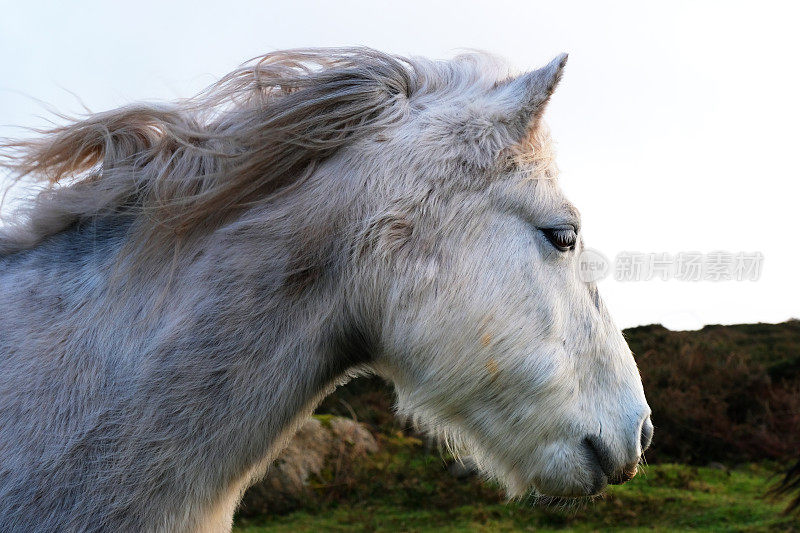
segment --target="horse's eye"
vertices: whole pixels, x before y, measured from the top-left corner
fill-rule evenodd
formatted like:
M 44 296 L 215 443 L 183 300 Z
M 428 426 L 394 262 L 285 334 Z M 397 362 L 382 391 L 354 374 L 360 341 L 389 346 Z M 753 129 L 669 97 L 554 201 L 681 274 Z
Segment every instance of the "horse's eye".
M 568 251 L 574 249 L 577 241 L 577 235 L 575 226 L 569 224 L 548 228 L 541 228 L 541 230 L 553 246 L 560 251 Z

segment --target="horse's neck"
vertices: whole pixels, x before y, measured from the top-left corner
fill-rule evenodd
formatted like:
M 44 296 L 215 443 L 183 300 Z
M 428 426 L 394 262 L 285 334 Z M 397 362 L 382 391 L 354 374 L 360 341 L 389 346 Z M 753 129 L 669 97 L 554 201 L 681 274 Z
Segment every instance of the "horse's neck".
M 141 420 L 142 428 L 155 428 L 153 442 L 165 442 L 181 456 L 174 457 L 181 475 L 175 483 L 184 483 L 189 471 L 194 477 L 194 496 L 204 495 L 187 506 L 215 504 L 192 513 L 197 521 L 227 519 L 243 489 L 260 473 L 293 433 L 297 423 L 309 413 L 353 362 L 342 356 L 342 314 L 336 288 L 296 290 L 285 285 L 291 266 L 284 264 L 292 254 L 281 244 L 221 233 L 204 245 L 204 256 L 183 273 L 175 272 L 165 308 L 170 310 L 158 323 L 168 325 L 155 334 L 159 340 L 145 357 L 158 368 L 155 378 L 142 376 L 148 383 L 139 398 L 152 406 L 154 397 L 161 406 L 147 411 L 149 420 Z M 154 463 L 152 471 L 141 476 L 145 483 L 161 474 L 163 466 Z M 177 485 L 175 491 L 185 495 L 185 488 Z
M 170 447 L 186 450 L 182 468 L 190 468 L 213 491 L 218 503 L 209 513 L 226 512 L 255 474 L 264 468 L 295 430 L 296 426 L 348 370 L 367 361 L 370 354 L 360 330 L 347 317 L 338 275 L 315 274 L 312 280 L 298 279 L 294 248 L 306 243 L 272 242 L 261 234 L 254 235 L 244 231 L 221 231 L 207 244 L 203 259 L 175 284 L 186 304 L 175 308 L 170 323 L 176 319 L 186 326 L 177 337 L 172 329 L 159 350 L 159 360 L 170 377 L 172 392 L 159 399 L 167 409 L 172 405 L 198 405 L 198 409 L 188 419 L 173 425 Z M 150 426 L 160 427 L 162 418 L 158 415 Z M 213 480 L 207 465 L 217 465 Z M 165 413 L 162 424 L 169 424 L 173 417 Z M 207 286 L 197 286 L 200 279 L 208 280 Z
M 23 332 L 15 348 L 32 346 L 31 353 L 20 356 L 43 361 L 33 382 L 62 383 L 66 389 L 77 385 L 63 382 L 63 360 L 92 379 L 88 390 L 63 394 L 76 400 L 76 405 L 58 406 L 42 395 L 42 416 L 57 420 L 71 417 L 70 425 L 81 445 L 67 451 L 77 457 L 57 457 L 54 464 L 82 465 L 52 473 L 48 483 L 64 483 L 63 500 L 73 499 L 86 515 L 107 520 L 109 525 L 148 529 L 140 520 L 166 520 L 178 529 L 192 525 L 184 520 L 228 520 L 236 499 L 252 475 L 267 464 L 300 417 L 306 416 L 337 379 L 366 353 L 359 340 L 362 336 L 343 323 L 334 285 L 322 290 L 315 287 L 287 290 L 284 286 L 290 253 L 279 244 L 216 234 L 205 247 L 185 251 L 199 257 L 169 275 L 171 258 L 165 258 L 162 276 L 153 271 L 152 286 L 113 285 L 113 260 L 123 241 L 116 232 L 86 228 L 20 255 L 25 276 L 39 277 L 35 303 L 30 303 L 29 289 L 21 290 L 16 299 L 27 308 L 5 325 L 36 329 L 39 319 L 56 320 L 63 332 L 51 332 L 52 339 L 69 338 L 57 346 L 25 341 Z M 102 474 L 100 483 L 93 479 L 92 494 L 79 497 L 69 491 L 81 490 L 80 479 Z M 76 311 L 55 317 L 53 304 Z M 65 352 L 32 353 L 43 348 Z M 52 261 L 64 263 L 54 270 Z

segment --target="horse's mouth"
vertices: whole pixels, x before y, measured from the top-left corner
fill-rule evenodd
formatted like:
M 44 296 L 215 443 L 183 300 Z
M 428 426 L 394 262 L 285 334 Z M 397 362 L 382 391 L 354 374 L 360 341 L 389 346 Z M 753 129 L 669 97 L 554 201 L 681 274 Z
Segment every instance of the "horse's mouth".
M 626 464 L 621 467 L 614 464 L 613 457 L 608 448 L 597 436 L 587 436 L 584 440 L 584 445 L 592 462 L 599 470 L 601 474 L 602 480 L 596 479 L 593 488 L 592 495 L 598 494 L 604 489 L 606 484 L 616 485 L 620 485 L 632 479 L 638 473 L 638 462 Z

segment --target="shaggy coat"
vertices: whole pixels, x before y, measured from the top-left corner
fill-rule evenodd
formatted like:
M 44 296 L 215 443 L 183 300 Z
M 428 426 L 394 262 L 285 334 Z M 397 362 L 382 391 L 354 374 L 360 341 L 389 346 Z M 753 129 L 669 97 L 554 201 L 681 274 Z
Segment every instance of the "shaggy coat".
M 564 495 L 590 494 L 631 476 L 652 429 L 636 365 L 592 284 L 580 281 L 574 268 L 581 246 L 578 213 L 558 191 L 550 144 L 539 118 L 562 72 L 566 55 L 537 71 L 514 77 L 496 60 L 476 54 L 444 62 L 405 59 L 366 49 L 277 51 L 249 63 L 194 98 L 169 104 L 139 104 L 87 116 L 28 140 L 2 144 L 3 164 L 18 182 L 45 186 L 9 218 L 0 233 L 0 531 L 226 531 L 241 495 L 320 400 L 336 386 L 358 372 L 377 372 L 396 384 L 399 411 L 479 457 L 482 468 L 518 494 L 528 490 Z

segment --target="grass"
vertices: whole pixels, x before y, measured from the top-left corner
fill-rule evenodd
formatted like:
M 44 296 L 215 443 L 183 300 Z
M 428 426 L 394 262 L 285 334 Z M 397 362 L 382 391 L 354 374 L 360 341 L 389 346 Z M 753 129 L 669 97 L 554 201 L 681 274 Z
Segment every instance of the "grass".
M 332 502 L 315 509 L 307 507 L 286 515 L 243 518 L 238 520 L 234 531 L 238 533 L 344 531 L 554 531 L 558 530 L 595 531 L 612 528 L 622 531 L 639 531 L 646 529 L 660 531 L 800 531 L 800 520 L 780 515 L 784 503 L 765 500 L 763 495 L 774 478 L 774 471 L 768 465 L 750 464 L 727 470 L 671 464 L 652 465 L 626 485 L 610 488 L 604 497 L 592 503 L 566 507 L 548 507 L 530 502 L 504 504 L 500 502 L 476 500 L 465 505 L 458 497 L 451 499 L 456 504 L 451 507 L 434 497 L 425 498 L 426 482 L 420 479 L 422 493 L 410 498 L 406 495 L 380 491 L 359 495 L 358 499 Z M 474 480 L 458 482 L 466 485 L 478 483 Z

